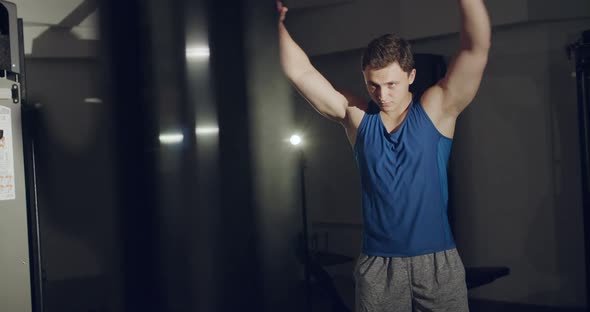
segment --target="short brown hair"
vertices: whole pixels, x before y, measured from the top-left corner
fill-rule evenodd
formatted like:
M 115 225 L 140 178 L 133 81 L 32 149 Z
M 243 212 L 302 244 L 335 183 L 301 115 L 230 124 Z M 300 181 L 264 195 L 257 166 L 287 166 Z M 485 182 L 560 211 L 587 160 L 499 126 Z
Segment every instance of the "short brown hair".
M 370 42 L 363 52 L 362 57 L 362 70 L 368 68 L 377 69 L 381 69 L 391 64 L 396 62 L 399 64 L 403 71 L 409 73 L 414 67 L 414 63 L 413 56 L 409 42 L 393 34 L 386 34 L 375 39 Z

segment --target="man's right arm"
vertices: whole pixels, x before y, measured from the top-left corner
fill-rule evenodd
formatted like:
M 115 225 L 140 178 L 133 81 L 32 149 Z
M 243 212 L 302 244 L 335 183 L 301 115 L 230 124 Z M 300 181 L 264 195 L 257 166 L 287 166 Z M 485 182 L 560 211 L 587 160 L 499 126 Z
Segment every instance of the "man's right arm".
M 349 104 L 349 100 L 341 93 L 336 90 L 330 83 L 311 63 L 308 57 L 298 44 L 294 41 L 288 32 L 283 22 L 287 9 L 279 1 L 277 4 L 280 17 L 278 28 L 281 65 L 286 76 L 294 86 L 309 103 L 321 114 L 326 117 L 335 121 L 341 122 L 345 121 Z

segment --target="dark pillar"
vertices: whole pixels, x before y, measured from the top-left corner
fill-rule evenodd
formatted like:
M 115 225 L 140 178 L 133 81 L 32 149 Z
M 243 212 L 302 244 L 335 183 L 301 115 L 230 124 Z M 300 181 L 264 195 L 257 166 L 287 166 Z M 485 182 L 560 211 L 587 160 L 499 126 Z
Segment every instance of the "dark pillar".
M 577 42 L 568 47 L 569 52 L 575 57 L 577 88 L 579 125 L 581 161 L 582 177 L 582 199 L 584 218 L 585 246 L 586 266 L 586 298 L 587 306 L 590 307 L 590 204 L 590 93 L 588 88 L 590 84 L 590 30 L 586 30 Z
M 112 104 L 117 164 L 121 263 L 122 311 L 295 311 L 303 298 L 296 288 L 300 268 L 295 257 L 294 241 L 301 226 L 298 209 L 296 156 L 288 144 L 292 121 L 289 86 L 280 73 L 274 2 L 248 1 L 213 1 L 105 0 L 101 9 L 102 30 L 105 46 L 107 103 Z

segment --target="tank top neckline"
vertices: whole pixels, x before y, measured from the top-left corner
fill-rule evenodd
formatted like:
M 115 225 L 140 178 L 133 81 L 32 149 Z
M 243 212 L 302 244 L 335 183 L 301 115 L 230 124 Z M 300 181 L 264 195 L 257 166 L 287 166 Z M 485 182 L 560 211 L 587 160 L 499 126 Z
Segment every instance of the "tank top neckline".
M 407 111 L 406 115 L 401 123 L 396 127 L 398 129 L 395 129 L 390 132 L 388 132 L 382 117 L 381 115 L 381 111 L 379 108 L 378 113 L 378 119 L 383 131 L 384 135 L 391 137 L 393 137 L 399 134 L 399 133 L 405 125 L 410 113 L 410 110 L 413 108 L 414 104 L 414 99 L 412 99 L 408 105 L 406 109 Z

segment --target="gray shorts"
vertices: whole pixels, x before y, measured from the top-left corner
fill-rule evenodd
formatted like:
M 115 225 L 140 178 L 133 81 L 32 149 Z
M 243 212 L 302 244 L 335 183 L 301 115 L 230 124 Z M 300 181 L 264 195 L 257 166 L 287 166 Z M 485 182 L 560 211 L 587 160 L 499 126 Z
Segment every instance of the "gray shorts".
M 469 311 L 465 278 L 465 270 L 457 250 L 454 248 L 444 251 L 412 257 L 391 257 L 368 256 L 361 253 L 354 270 L 354 274 L 356 286 L 356 312 L 390 312 L 429 311 L 447 311 L 460 312 Z

